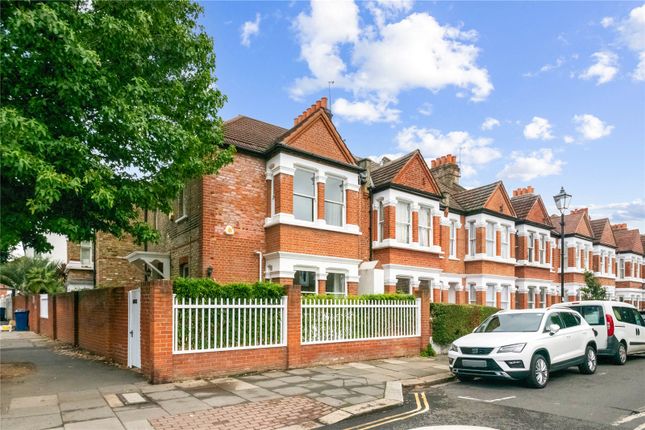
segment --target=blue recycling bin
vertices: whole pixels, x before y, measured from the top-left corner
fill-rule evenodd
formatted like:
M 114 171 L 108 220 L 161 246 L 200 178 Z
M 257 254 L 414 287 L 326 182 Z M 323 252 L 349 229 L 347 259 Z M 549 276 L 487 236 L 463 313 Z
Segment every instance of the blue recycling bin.
M 16 321 L 15 330 L 18 331 L 29 331 L 29 319 L 28 321 L 29 311 L 27 310 L 16 310 L 14 313 L 15 323 Z

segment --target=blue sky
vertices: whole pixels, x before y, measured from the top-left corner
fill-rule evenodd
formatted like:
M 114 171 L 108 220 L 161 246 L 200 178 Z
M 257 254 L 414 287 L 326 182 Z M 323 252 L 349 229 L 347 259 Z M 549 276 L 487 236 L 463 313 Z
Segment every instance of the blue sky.
M 645 4 L 636 2 L 534 2 L 416 2 L 397 0 L 393 2 L 205 2 L 201 23 L 215 41 L 218 85 L 229 100 L 220 115 L 225 119 L 242 114 L 286 127 L 315 100 L 328 94 L 328 81 L 335 81 L 331 91 L 335 124 L 353 152 L 359 156 L 399 155 L 419 147 L 428 160 L 450 152 L 461 156 L 462 184 L 476 187 L 502 178 L 509 192 L 520 186 L 533 185 L 553 211 L 552 197 L 563 185 L 573 196 L 572 206 L 589 206 L 592 217 L 610 216 L 614 222 L 626 222 L 645 231 Z

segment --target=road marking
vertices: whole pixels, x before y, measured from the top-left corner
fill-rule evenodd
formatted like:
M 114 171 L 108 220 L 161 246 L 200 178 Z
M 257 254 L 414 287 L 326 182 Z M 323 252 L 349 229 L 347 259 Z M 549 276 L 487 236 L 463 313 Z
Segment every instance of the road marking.
M 635 430 L 645 430 L 645 424 L 641 424 L 641 425 L 634 429 Z
M 386 424 L 407 419 L 426 412 L 429 410 L 429 405 L 424 391 L 419 397 L 419 393 L 414 393 L 417 406 L 414 410 L 391 416 L 370 422 L 361 424 L 357 426 L 346 429 L 344 430 L 366 430 Z M 421 404 L 423 402 L 423 408 Z M 421 397 L 422 402 L 420 400 Z
M 620 425 L 640 418 L 645 417 L 645 412 L 641 412 L 643 413 L 633 414 L 625 417 L 621 419 L 615 421 L 612 425 L 614 426 L 618 426 Z
M 500 398 L 487 400 L 466 396 L 458 396 L 458 398 L 463 399 L 488 403 L 492 403 L 505 400 L 516 398 L 516 396 L 511 396 Z

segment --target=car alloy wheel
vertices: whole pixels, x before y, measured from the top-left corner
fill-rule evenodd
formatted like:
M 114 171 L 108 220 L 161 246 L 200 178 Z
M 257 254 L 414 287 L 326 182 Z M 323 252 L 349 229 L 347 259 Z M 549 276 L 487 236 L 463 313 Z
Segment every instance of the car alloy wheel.
M 619 359 L 621 364 L 623 364 L 626 362 L 627 358 L 626 350 L 624 344 L 621 343 L 619 346 L 619 352 L 618 350 L 619 355 Z
M 541 386 L 545 385 L 548 379 L 548 374 L 549 372 L 547 364 L 544 358 L 538 357 L 535 363 L 534 370 L 536 382 Z
M 587 366 L 590 371 L 595 371 L 597 364 L 597 359 L 596 354 L 593 348 L 589 348 L 587 354 Z

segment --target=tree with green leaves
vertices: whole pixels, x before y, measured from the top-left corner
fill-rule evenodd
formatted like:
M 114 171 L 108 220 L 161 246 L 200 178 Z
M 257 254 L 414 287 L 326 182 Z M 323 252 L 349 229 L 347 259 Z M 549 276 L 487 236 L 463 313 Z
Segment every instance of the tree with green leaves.
M 128 1 L 78 0 L 54 2 L 24 1 L 3 1 L 0 11 L 0 43 L 2 54 L 0 105 L 0 199 L 0 255 L 21 242 L 41 253 L 51 248 L 44 237 L 47 232 L 63 234 L 73 241 L 89 240 L 97 230 L 116 235 L 131 234 L 137 242 L 158 240 L 158 234 L 139 217 L 142 210 L 171 211 L 172 201 L 188 180 L 216 172 L 232 160 L 234 150 L 223 143 L 222 123 L 218 113 L 226 99 L 215 86 L 215 57 L 212 40 L 197 23 L 202 7 L 189 0 L 165 1 Z
M 13 259 L 7 263 L 0 264 L 0 283 L 26 294 L 30 294 L 47 293 L 51 294 L 64 291 L 62 267 L 60 263 L 37 257 L 35 258 L 25 256 Z
M 593 273 L 589 271 L 585 271 L 584 276 L 586 285 L 580 289 L 580 292 L 582 300 L 606 300 L 606 290 L 602 286 Z

